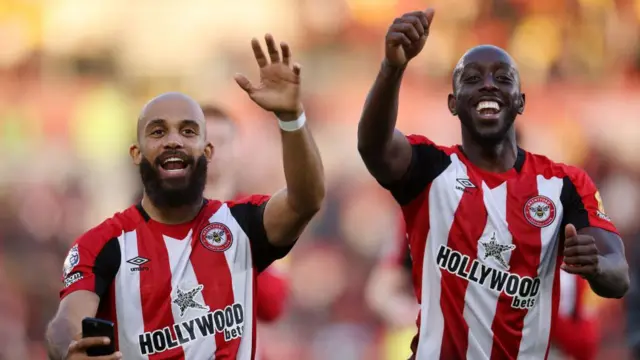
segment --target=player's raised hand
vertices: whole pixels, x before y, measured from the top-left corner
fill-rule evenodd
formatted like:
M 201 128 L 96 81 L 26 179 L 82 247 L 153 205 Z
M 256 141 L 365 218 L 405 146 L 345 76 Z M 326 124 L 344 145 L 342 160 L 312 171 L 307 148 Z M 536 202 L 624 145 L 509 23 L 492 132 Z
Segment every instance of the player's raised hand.
M 106 337 L 86 337 L 72 342 L 69 346 L 67 354 L 64 360 L 118 360 L 122 358 L 122 354 L 119 352 L 109 355 L 93 357 L 89 357 L 86 353 L 87 349 L 96 346 L 109 345 L 110 339 Z
M 258 39 L 252 39 L 251 43 L 255 58 L 258 64 L 260 72 L 260 81 L 257 85 L 250 82 L 245 75 L 239 74 L 235 75 L 235 80 L 242 89 L 246 91 L 250 98 L 257 104 L 265 110 L 275 112 L 281 120 L 285 121 L 289 119 L 296 120 L 303 110 L 300 97 L 300 86 L 301 80 L 300 76 L 301 68 L 298 64 L 291 64 L 291 52 L 289 46 L 283 42 L 277 48 L 274 38 L 269 34 L 265 34 L 265 40 L 267 47 L 268 59 L 263 50 Z
M 386 60 L 391 66 L 401 67 L 406 65 L 411 59 L 419 54 L 426 42 L 431 24 L 435 13 L 434 9 L 429 8 L 425 11 L 418 11 L 407 13 L 398 18 L 396 18 L 388 30 L 385 41 L 385 52 Z
M 598 274 L 599 270 L 599 253 L 595 243 L 595 239 L 591 236 L 578 234 L 574 225 L 568 224 L 565 228 L 564 262 L 561 266 L 562 270 L 574 274 L 587 278 Z

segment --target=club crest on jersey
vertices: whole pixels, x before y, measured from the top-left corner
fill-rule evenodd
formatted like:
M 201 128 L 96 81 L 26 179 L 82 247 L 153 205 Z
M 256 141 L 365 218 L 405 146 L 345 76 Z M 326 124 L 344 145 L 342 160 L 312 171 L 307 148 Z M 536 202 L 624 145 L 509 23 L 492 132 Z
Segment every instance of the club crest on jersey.
M 216 222 L 208 225 L 203 229 L 200 236 L 200 240 L 203 246 L 209 250 L 218 252 L 222 252 L 228 250 L 231 246 L 233 241 L 232 234 L 229 228 L 225 225 L 221 223 Z
M 546 196 L 539 195 L 531 198 L 525 203 L 524 210 L 524 215 L 529 223 L 537 227 L 543 228 L 552 224 L 556 217 L 556 208 L 554 202 Z
M 66 258 L 65 259 L 63 267 L 63 277 L 65 278 L 71 273 L 75 266 L 79 264 L 80 258 L 78 249 L 78 245 L 76 244 L 70 249 Z

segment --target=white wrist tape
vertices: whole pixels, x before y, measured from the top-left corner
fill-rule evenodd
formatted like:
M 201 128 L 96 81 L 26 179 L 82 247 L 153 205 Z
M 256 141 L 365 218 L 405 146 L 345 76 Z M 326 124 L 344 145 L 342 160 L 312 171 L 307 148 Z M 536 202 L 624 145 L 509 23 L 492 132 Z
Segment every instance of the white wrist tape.
M 294 121 L 283 121 L 279 119 L 278 118 L 279 126 L 283 131 L 291 132 L 296 131 L 300 129 L 305 125 L 306 121 L 306 117 L 304 112 Z

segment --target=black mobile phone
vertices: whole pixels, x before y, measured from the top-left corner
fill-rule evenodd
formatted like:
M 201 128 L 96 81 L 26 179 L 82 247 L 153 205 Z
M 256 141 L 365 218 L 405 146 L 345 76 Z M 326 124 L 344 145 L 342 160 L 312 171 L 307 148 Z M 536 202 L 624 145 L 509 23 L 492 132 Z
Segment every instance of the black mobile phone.
M 110 341 L 109 345 L 95 346 L 87 349 L 87 356 L 97 356 L 110 355 L 115 352 L 115 344 L 114 323 L 112 322 L 100 319 L 87 317 L 82 320 L 82 330 L 83 338 L 94 337 L 108 337 Z

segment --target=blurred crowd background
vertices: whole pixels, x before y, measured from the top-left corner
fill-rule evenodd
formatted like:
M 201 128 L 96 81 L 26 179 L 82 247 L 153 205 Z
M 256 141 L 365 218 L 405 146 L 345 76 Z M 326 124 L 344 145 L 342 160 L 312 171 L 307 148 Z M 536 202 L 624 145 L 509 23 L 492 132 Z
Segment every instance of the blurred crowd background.
M 445 145 L 459 142 L 459 121 L 448 113 L 445 99 L 450 89 L 452 67 L 468 47 L 485 42 L 508 49 L 519 64 L 527 100 L 526 113 L 516 121 L 523 134 L 523 148 L 586 168 L 600 189 L 607 211 L 623 234 L 629 259 L 639 255 L 640 205 L 640 0 L 193 0 L 0 0 L 0 360 L 44 359 L 43 333 L 47 322 L 56 311 L 63 258 L 77 235 L 130 204 L 139 187 L 137 174 L 128 157 L 128 145 L 135 140 L 135 121 L 139 108 L 153 96 L 166 91 L 183 91 L 203 102 L 221 105 L 238 120 L 240 160 L 235 164 L 242 193 L 271 193 L 284 185 L 277 126 L 273 117 L 257 108 L 236 85 L 232 75 L 238 71 L 255 78 L 258 74 L 248 41 L 267 32 L 290 43 L 295 59 L 301 63 L 306 110 L 325 161 L 329 193 L 323 211 L 289 257 L 276 265 L 291 280 L 291 293 L 283 320 L 260 330 L 264 353 L 274 359 L 374 359 L 387 360 L 406 359 L 408 329 L 389 327 L 370 308 L 363 294 L 373 267 L 397 242 L 399 213 L 390 196 L 379 188 L 365 170 L 356 151 L 356 128 L 362 105 L 382 60 L 384 32 L 396 15 L 433 5 L 437 12 L 425 51 L 411 63 L 402 88 L 399 127 L 406 133 L 422 133 Z M 624 303 L 589 296 L 588 305 L 601 321 L 601 359 L 624 359 L 630 357 Z

